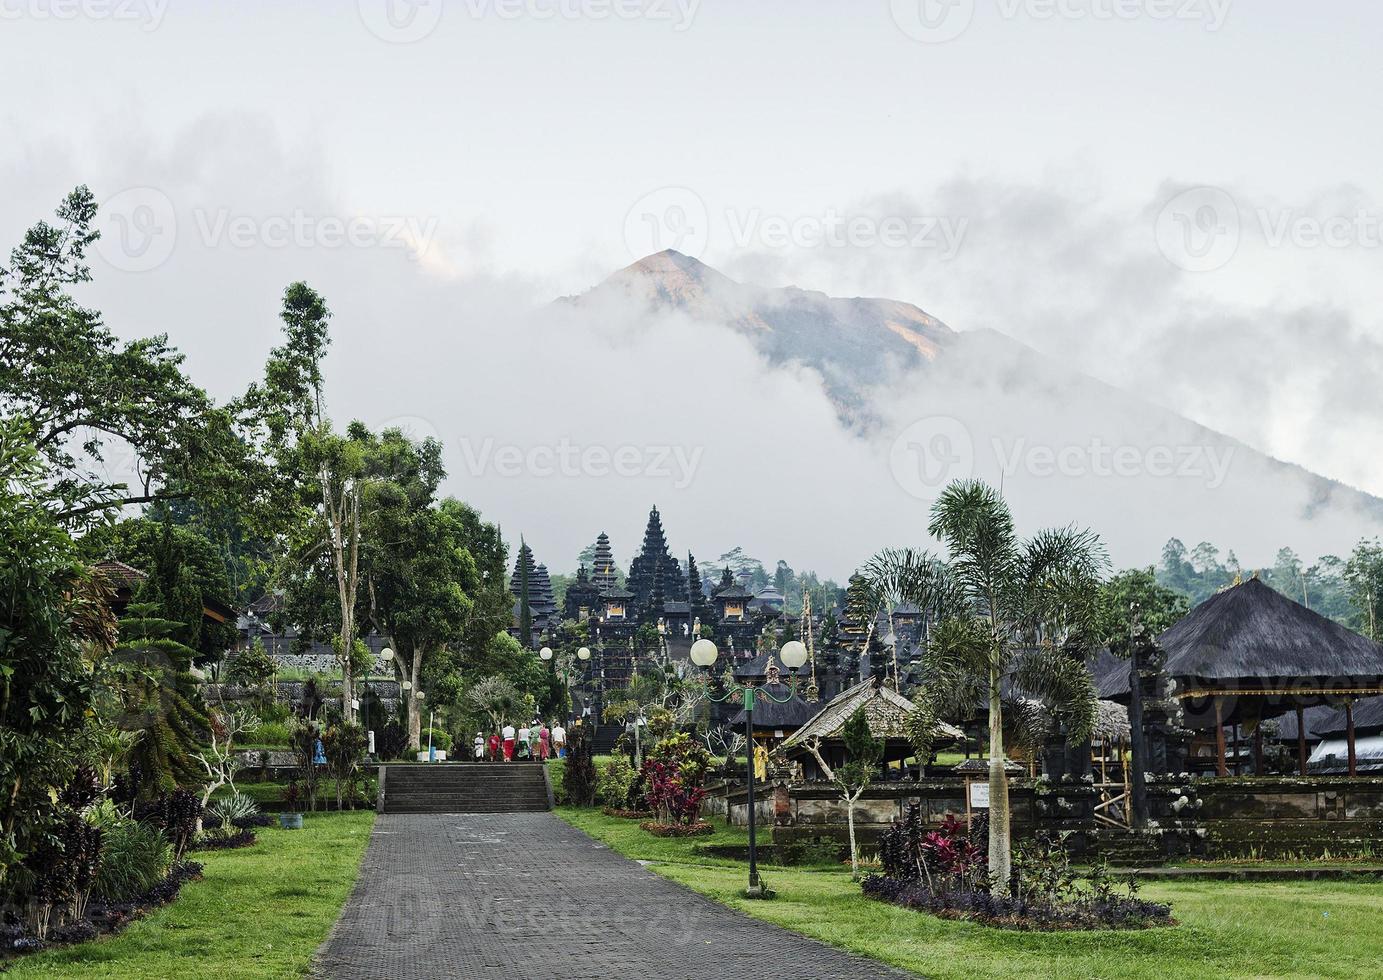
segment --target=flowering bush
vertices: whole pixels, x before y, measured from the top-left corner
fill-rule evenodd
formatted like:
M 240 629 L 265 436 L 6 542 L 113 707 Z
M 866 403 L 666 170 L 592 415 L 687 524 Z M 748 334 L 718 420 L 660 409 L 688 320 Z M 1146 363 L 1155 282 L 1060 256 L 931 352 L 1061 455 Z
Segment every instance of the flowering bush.
M 984 850 L 969 834 L 964 824 L 954 816 L 948 814 L 939 830 L 930 830 L 923 820 L 918 805 L 911 805 L 901 821 L 896 821 L 882 836 L 880 844 L 880 861 L 886 876 L 903 880 L 924 880 L 931 889 L 944 892 L 956 889 L 967 890 L 988 885 L 987 862 Z
M 696 824 L 706 792 L 703 785 L 710 761 L 709 753 L 685 733 L 677 733 L 661 739 L 641 769 L 645 795 L 650 809 L 654 810 L 665 823 L 687 825 Z
M 1137 899 L 1137 881 L 1128 879 L 1126 894 L 1117 894 L 1107 867 L 1101 863 L 1082 876 L 1072 868 L 1061 842 L 1043 839 L 1028 842 L 1015 854 L 1012 895 L 994 894 L 983 847 L 977 842 L 988 827 L 968 830 L 962 822 L 949 814 L 939 829 L 929 829 L 915 804 L 880 839 L 880 862 L 884 874 L 868 876 L 861 885 L 867 896 L 947 918 L 971 920 L 998 927 L 1027 930 L 1092 929 L 1125 929 L 1174 924 L 1169 906 Z
M 668 823 L 691 824 L 696 822 L 705 796 L 705 789 L 698 785 L 692 785 L 683 771 L 669 763 L 651 759 L 645 762 L 644 771 L 647 783 L 647 797 L 652 808 Z

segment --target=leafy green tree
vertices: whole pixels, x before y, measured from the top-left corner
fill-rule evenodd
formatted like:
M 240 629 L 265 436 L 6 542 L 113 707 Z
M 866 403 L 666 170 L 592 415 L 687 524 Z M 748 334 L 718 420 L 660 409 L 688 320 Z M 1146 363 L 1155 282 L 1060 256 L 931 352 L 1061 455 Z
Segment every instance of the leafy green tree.
M 1157 583 L 1154 568 L 1128 570 L 1115 576 L 1100 588 L 1101 629 L 1108 647 L 1115 656 L 1129 661 L 1132 792 L 1132 811 L 1136 824 L 1141 827 L 1148 821 L 1144 775 L 1147 770 L 1146 745 L 1143 739 L 1141 670 L 1155 649 L 1155 638 L 1182 618 L 1189 610 L 1189 603 L 1184 596 Z
M 1344 564 L 1341 576 L 1353 612 L 1352 623 L 1362 633 L 1377 642 L 1383 639 L 1383 577 L 1383 547 L 1377 539 L 1360 541 Z
M 521 692 L 506 678 L 499 676 L 489 676 L 481 679 L 471 686 L 466 695 L 467 706 L 475 713 L 488 719 L 491 733 L 499 732 L 507 721 L 515 720 L 524 702 Z
M 26 437 L 27 425 L 0 417 L 0 584 L 0 891 L 5 887 L 11 869 L 42 843 L 58 816 L 58 797 L 75 770 L 93 693 L 83 648 L 97 657 L 115 642 L 115 626 L 107 605 L 105 591 L 80 561 L 74 544 L 52 515 L 63 506 L 46 477 L 47 470 L 41 455 Z
M 970 714 L 977 704 L 987 704 L 989 728 L 989 863 L 996 893 L 1009 894 L 1011 861 L 1010 816 L 1004 745 L 1004 694 L 1009 685 L 1045 703 L 1072 743 L 1088 738 L 1095 721 L 1096 695 L 1085 660 L 1100 642 L 1099 580 L 1107 565 L 1104 549 L 1093 532 L 1072 528 L 1041 530 L 1028 539 L 1019 539 L 1008 507 L 996 491 L 977 480 L 951 483 L 933 504 L 929 532 L 947 547 L 946 564 L 923 552 L 883 552 L 869 563 L 867 578 L 897 582 L 900 595 L 922 608 L 940 611 L 923 659 L 924 696 L 933 699 L 941 713 Z
M 91 191 L 83 185 L 70 193 L 56 211 L 57 223 L 37 222 L 11 254 L 9 266 L 0 270 L 0 414 L 24 422 L 42 474 L 52 488 L 45 496 L 55 519 L 69 527 L 85 527 L 127 505 L 187 498 L 197 492 L 209 500 L 230 496 L 257 480 L 246 445 L 237 437 L 232 413 L 217 406 L 182 373 L 183 357 L 161 335 L 122 343 L 104 324 L 100 312 L 79 305 L 71 291 L 92 279 L 85 253 L 100 235 L 91 227 L 98 209 Z M 138 482 L 134 485 L 108 477 L 102 465 L 112 444 L 134 454 Z
M 412 694 L 403 698 L 410 748 L 421 747 L 421 703 L 416 694 L 423 691 L 424 665 L 461 640 L 462 626 L 472 611 L 471 593 L 479 587 L 479 573 L 466 546 L 466 529 L 453 510 L 434 508 L 436 490 L 445 474 L 441 462 L 441 445 L 432 439 L 413 444 L 396 428 L 367 441 L 367 474 L 364 502 L 363 562 L 370 595 L 370 617 L 391 640 L 396 656 L 392 663 L 398 682 L 407 682 Z

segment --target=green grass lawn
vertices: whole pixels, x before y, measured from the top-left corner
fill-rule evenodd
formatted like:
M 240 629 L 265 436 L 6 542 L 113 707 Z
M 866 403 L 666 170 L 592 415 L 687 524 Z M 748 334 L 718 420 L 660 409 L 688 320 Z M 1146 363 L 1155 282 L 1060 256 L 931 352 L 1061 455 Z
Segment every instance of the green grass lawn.
M 650 869 L 746 913 L 827 942 L 935 978 L 1006 977 L 1010 978 L 1065 977 L 1169 978 L 1174 977 L 1383 977 L 1383 886 L 1366 883 L 1301 882 L 1297 883 L 1162 882 L 1145 884 L 1140 896 L 1172 904 L 1180 926 L 1146 931 L 1043 934 L 1013 932 L 943 920 L 865 899 L 845 870 L 765 868 L 763 878 L 779 897 L 769 902 L 744 900 L 745 866 L 697 858 L 689 842 L 652 838 L 631 822 L 563 808 L 558 815 L 628 856 L 655 862 Z M 729 839 L 737 832 L 718 830 L 716 839 Z
M 374 817 L 371 811 L 307 815 L 302 831 L 284 831 L 276 827 L 258 829 L 257 845 L 237 850 L 192 853 L 191 857 L 205 864 L 204 879 L 185 885 L 178 899 L 111 938 L 18 960 L 4 977 L 16 980 L 45 977 L 151 980 L 178 977 L 214 977 L 218 980 L 301 977 L 336 918 L 355 881 Z

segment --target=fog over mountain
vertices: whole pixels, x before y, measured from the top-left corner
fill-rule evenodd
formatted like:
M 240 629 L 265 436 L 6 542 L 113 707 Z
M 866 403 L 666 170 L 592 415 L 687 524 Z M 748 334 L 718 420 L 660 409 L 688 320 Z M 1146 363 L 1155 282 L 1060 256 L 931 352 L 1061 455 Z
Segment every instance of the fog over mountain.
M 562 305 L 587 313 L 623 308 L 622 316 L 648 319 L 650 332 L 662 317 L 690 318 L 704 327 L 706 346 L 735 351 L 732 338 L 747 340 L 770 371 L 817 383 L 835 408 L 835 425 L 812 432 L 790 417 L 746 418 L 743 433 L 775 458 L 774 441 L 792 441 L 819 461 L 811 492 L 849 516 L 817 528 L 823 536 L 845 535 L 847 523 L 865 523 L 871 536 L 884 534 L 893 515 L 897 541 L 914 540 L 928 503 L 946 480 L 973 475 L 1003 486 L 1023 524 L 1087 523 L 1103 534 L 1119 564 L 1152 563 L 1167 537 L 1205 538 L 1239 550 L 1246 560 L 1267 559 L 1275 548 L 1291 542 L 1310 554 L 1342 550 L 1383 524 L 1383 500 L 1259 452 L 1251 446 L 1082 374 L 994 330 L 958 331 L 909 303 L 877 298 L 838 298 L 796 287 L 774 289 L 739 283 L 685 254 L 667 251 L 646 257 Z M 869 455 L 853 475 L 830 453 L 843 431 Z

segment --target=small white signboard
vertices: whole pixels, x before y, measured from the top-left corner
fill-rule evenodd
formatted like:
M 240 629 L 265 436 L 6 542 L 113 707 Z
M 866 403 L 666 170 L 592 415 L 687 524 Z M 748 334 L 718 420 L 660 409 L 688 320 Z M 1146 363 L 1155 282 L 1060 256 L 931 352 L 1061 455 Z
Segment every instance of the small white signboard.
M 968 783 L 968 799 L 969 805 L 972 809 L 989 808 L 990 803 L 989 786 L 987 781 L 975 780 Z

